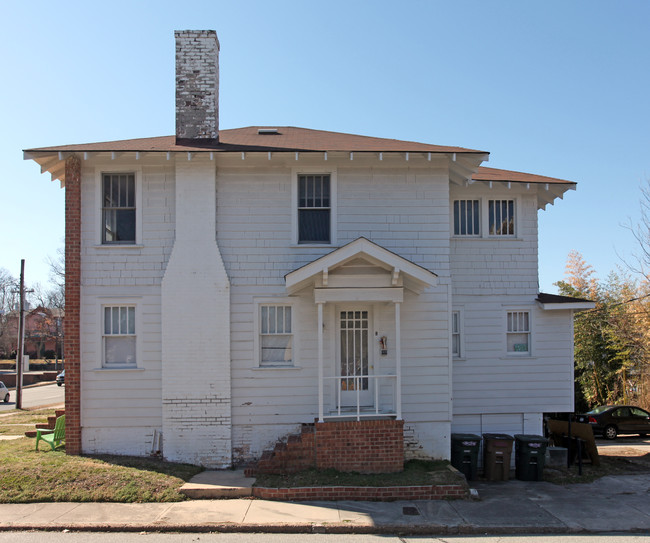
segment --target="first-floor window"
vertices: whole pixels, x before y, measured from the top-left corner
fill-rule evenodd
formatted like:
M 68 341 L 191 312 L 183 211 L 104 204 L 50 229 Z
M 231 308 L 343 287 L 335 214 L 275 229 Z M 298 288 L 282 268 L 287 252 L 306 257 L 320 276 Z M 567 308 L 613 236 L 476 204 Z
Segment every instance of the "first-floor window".
M 136 366 L 136 343 L 135 310 L 135 306 L 105 306 L 103 309 L 103 321 L 104 319 L 103 334 L 104 366 L 108 367 L 121 366 Z
M 260 305 L 260 366 L 270 366 L 293 365 L 293 360 L 292 307 L 285 305 Z
M 452 311 L 452 353 L 453 357 L 457 358 L 461 357 L 461 339 L 460 316 L 460 311 Z
M 526 354 L 530 353 L 530 316 L 528 311 L 509 311 L 507 314 L 507 353 Z

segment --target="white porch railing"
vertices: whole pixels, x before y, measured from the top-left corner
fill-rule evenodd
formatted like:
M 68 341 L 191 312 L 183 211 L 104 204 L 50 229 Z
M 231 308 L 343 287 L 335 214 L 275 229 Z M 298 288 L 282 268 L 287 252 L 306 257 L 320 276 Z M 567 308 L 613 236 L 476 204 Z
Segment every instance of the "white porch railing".
M 336 390 L 336 399 L 333 412 L 325 415 L 325 418 L 348 418 L 354 416 L 359 421 L 362 417 L 385 416 L 392 416 L 397 417 L 398 413 L 396 407 L 396 391 L 397 375 L 393 374 L 387 374 L 383 375 L 371 375 L 349 376 L 340 375 L 323 378 L 330 382 L 334 381 L 334 385 Z M 387 382 L 392 382 L 391 392 L 392 400 L 392 405 L 387 409 L 380 409 L 380 385 Z M 342 406 L 342 381 L 348 382 L 352 381 L 354 386 L 355 400 L 355 404 Z M 368 380 L 368 385 L 372 381 L 372 387 L 368 386 L 373 390 L 373 406 L 362 405 L 362 383 L 363 380 Z

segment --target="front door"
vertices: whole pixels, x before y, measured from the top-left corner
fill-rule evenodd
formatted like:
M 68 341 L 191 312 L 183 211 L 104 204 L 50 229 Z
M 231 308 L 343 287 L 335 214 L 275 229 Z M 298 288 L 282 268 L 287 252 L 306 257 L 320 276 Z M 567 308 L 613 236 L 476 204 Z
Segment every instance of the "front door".
M 372 367 L 372 346 L 370 340 L 370 309 L 366 307 L 354 307 L 352 308 L 341 308 L 338 312 L 339 339 L 338 344 L 340 376 L 339 383 L 340 403 L 341 407 L 371 406 L 373 384 L 368 377 Z

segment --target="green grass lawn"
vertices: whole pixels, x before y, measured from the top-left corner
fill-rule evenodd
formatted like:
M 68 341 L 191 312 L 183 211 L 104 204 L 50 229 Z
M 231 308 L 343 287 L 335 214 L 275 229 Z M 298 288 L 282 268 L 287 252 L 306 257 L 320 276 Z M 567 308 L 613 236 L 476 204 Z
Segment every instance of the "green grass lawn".
M 63 446 L 53 452 L 45 442 L 39 445 L 40 450 L 35 452 L 35 439 L 22 438 L 9 440 L 0 440 L 0 503 L 58 502 L 62 501 L 85 502 L 118 502 L 122 503 L 183 501 L 187 498 L 178 492 L 181 485 L 203 469 L 197 466 L 171 463 L 152 458 L 100 455 L 86 456 L 67 456 Z M 344 473 L 333 470 L 309 470 L 289 475 L 259 475 L 255 485 L 263 487 L 340 486 L 389 486 L 443 484 L 459 484 L 459 475 L 448 469 L 448 462 L 409 461 L 403 472 L 394 474 L 374 474 Z M 545 480 L 560 484 L 588 482 L 604 475 L 639 473 L 650 473 L 650 454 L 621 453 L 613 451 L 609 456 L 601 456 L 601 467 L 585 465 L 583 477 L 577 476 L 576 469 L 545 469 Z M 53 408 L 35 411 L 13 411 L 0 416 L 0 437 L 24 435 L 25 430 L 33 429 L 35 423 L 47 421 L 47 417 L 54 414 Z
M 39 443 L 39 451 L 35 451 L 35 439 L 22 438 L 13 440 L 0 440 L 0 503 L 56 502 L 61 501 L 86 502 L 96 501 L 130 503 L 139 502 L 169 502 L 185 500 L 185 496 L 179 493 L 179 488 L 202 468 L 190 465 L 170 463 L 154 458 L 129 457 L 104 455 L 90 456 L 67 456 L 63 446 L 54 451 L 45 443 Z M 27 412 L 15 412 L 0 418 L 0 435 L 22 435 L 27 429 L 33 429 L 34 422 L 44 422 L 53 409 Z

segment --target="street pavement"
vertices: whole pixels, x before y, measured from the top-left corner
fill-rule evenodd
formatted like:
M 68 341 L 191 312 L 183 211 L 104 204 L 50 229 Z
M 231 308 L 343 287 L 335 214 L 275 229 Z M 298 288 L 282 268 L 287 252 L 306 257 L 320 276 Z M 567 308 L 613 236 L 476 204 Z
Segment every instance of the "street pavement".
M 46 407 L 63 404 L 65 399 L 65 386 L 58 387 L 54 382 L 43 382 L 23 387 L 22 406 L 25 409 L 32 409 L 40 407 Z M 16 408 L 16 392 L 14 387 L 10 391 L 10 401 L 6 403 L 0 401 L 0 413 L 12 411 Z
M 471 485 L 478 490 L 479 500 L 368 502 L 343 501 L 329 502 L 280 502 L 252 499 L 195 500 L 168 504 L 56 503 L 0 504 L 0 530 L 71 530 L 109 531 L 319 533 L 449 534 L 596 533 L 626 532 L 650 534 L 650 474 L 604 477 L 592 483 L 561 486 L 549 483 L 512 480 L 505 482 L 478 482 Z

